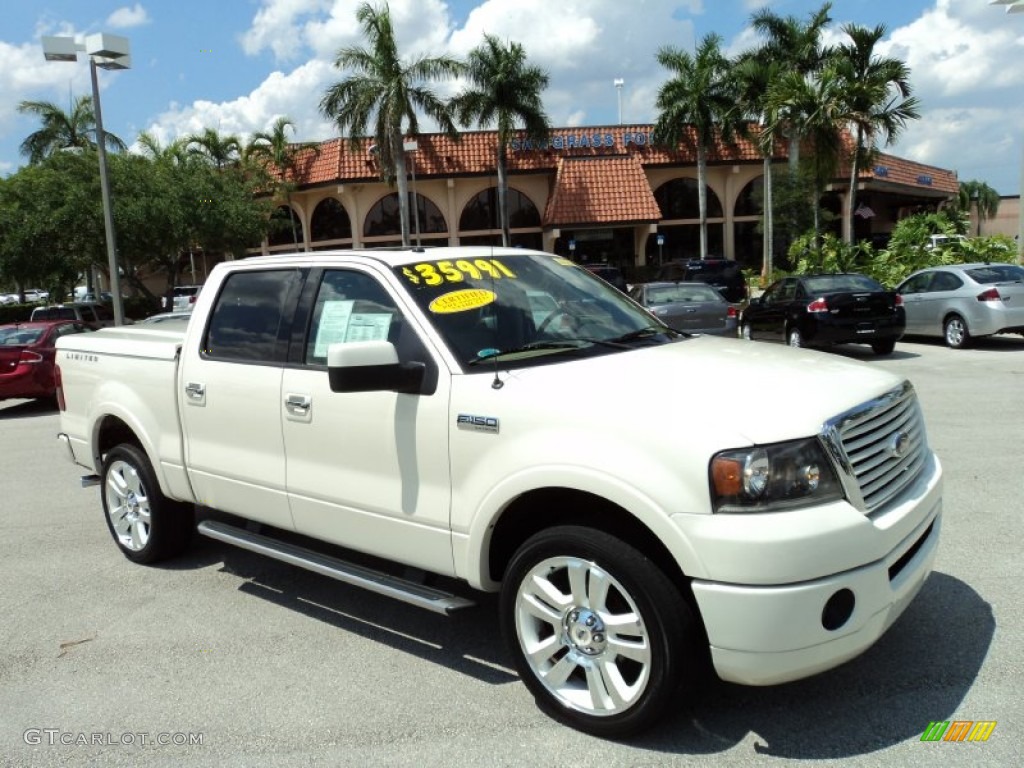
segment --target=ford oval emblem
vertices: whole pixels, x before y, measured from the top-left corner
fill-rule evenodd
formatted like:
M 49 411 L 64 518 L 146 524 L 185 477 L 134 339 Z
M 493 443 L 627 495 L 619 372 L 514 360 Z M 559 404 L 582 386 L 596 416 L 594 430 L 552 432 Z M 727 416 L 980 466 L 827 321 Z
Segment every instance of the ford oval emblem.
M 889 441 L 889 451 L 892 457 L 897 458 L 902 458 L 906 453 L 910 445 L 910 436 L 908 432 L 904 431 L 900 431 L 892 435 Z

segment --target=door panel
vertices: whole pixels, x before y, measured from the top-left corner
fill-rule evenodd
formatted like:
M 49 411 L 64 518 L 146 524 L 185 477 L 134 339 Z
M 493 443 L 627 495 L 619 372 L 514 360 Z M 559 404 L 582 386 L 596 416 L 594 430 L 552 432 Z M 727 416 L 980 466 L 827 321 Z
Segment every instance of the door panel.
M 327 345 L 370 339 L 392 341 L 403 361 L 420 359 L 437 366 L 393 298 L 376 276 L 356 270 L 326 270 L 317 296 L 303 365 L 285 369 L 280 403 L 287 462 L 287 486 L 296 529 L 303 534 L 440 573 L 453 574 L 450 528 L 450 486 L 447 435 L 449 376 L 439 375 L 435 391 L 428 396 L 382 392 L 332 393 L 325 364 Z M 307 408 L 295 407 L 301 401 Z

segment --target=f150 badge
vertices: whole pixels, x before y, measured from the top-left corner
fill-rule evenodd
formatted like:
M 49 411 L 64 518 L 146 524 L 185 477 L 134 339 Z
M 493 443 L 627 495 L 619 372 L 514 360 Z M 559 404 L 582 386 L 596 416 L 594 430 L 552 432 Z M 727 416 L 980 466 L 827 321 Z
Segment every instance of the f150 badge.
M 459 414 L 457 417 L 457 425 L 459 429 L 482 432 L 499 433 L 499 421 L 496 417 L 491 417 L 467 414 Z

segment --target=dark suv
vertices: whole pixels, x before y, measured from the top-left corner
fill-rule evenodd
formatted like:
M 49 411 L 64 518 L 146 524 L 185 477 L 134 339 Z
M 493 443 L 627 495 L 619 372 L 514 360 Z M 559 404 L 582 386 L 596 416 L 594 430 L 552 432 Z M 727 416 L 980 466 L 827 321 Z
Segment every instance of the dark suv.
M 684 282 L 700 281 L 713 286 L 731 303 L 741 303 L 747 299 L 747 286 L 739 264 L 729 259 L 695 259 L 684 261 L 670 261 L 663 265 L 657 273 L 657 281 Z

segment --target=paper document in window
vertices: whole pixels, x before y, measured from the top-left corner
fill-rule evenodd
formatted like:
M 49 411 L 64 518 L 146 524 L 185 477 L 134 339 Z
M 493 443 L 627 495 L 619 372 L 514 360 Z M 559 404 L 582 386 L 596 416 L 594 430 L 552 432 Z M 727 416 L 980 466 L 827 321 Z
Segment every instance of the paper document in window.
M 325 301 L 322 309 L 318 326 L 314 350 L 314 357 L 326 357 L 329 344 L 357 341 L 387 340 L 392 318 L 392 313 L 353 313 L 354 300 Z

